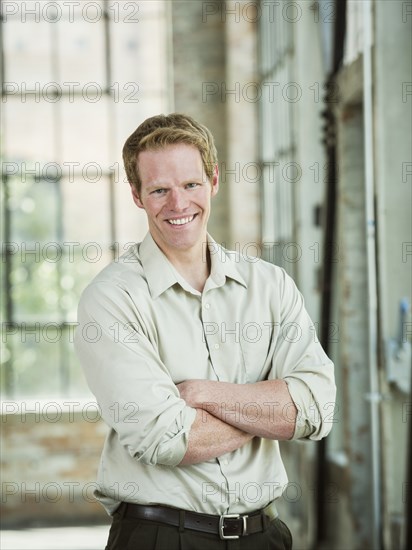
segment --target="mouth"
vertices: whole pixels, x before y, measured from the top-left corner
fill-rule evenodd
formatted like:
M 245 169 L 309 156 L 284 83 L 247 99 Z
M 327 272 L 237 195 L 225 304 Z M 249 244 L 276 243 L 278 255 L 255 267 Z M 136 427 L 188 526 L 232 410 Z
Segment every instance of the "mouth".
M 192 222 L 197 215 L 198 214 L 194 214 L 194 215 L 178 218 L 174 218 L 165 220 L 167 223 L 176 227 L 179 227 L 187 225 Z

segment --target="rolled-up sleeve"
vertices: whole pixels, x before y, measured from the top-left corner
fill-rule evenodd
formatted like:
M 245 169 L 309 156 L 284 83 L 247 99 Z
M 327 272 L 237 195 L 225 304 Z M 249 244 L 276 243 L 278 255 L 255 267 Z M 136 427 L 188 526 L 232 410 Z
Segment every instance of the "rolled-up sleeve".
M 297 410 L 297 417 L 293 439 L 307 438 L 313 440 L 319 440 L 329 434 L 335 420 L 335 408 L 336 390 L 333 364 L 324 351 L 317 338 L 315 327 L 304 306 L 304 300 L 292 279 L 283 270 L 283 283 L 280 298 L 280 318 L 276 344 L 269 379 L 278 378 L 284 379 L 288 386 L 289 391 Z
M 127 292 L 117 284 L 109 282 L 94 282 L 84 292 L 81 298 L 78 311 L 78 324 L 75 337 L 75 348 L 90 388 L 97 400 L 104 420 L 117 434 L 119 441 L 135 459 L 149 465 L 175 466 L 180 463 L 187 449 L 189 431 L 196 415 L 196 410 L 186 405 L 179 393 L 149 336 L 147 328 L 138 308 Z

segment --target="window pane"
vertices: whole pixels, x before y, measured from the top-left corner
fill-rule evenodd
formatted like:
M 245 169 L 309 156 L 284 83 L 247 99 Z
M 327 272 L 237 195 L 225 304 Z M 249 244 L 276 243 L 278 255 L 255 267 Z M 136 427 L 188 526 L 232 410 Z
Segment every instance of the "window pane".
M 39 163 L 38 168 L 41 172 L 45 163 L 56 159 L 56 143 L 53 120 L 56 104 L 40 100 L 31 95 L 24 100 L 17 96 L 7 97 L 7 102 L 2 105 L 2 112 L 5 136 L 4 143 L 5 158 L 10 161 L 25 159 Z
M 43 255 L 51 254 L 51 248 L 47 246 L 38 246 L 33 254 L 22 251 L 23 261 L 17 253 L 13 257 L 10 279 L 10 292 L 13 302 L 13 321 L 20 322 L 34 322 L 60 321 L 58 278 L 58 263 L 44 260 Z M 54 255 L 59 250 L 57 243 L 53 248 Z
M 9 196 L 8 205 L 10 216 L 10 237 L 13 253 L 11 257 L 10 286 L 10 295 L 13 302 L 13 321 L 36 322 L 49 319 L 57 320 L 60 316 L 56 310 L 58 303 L 58 268 L 57 263 L 61 254 L 61 248 L 59 244 L 59 217 L 58 183 L 31 179 L 24 182 L 14 179 L 8 181 Z
M 60 215 L 59 210 L 59 187 L 57 182 L 41 180 L 37 181 L 31 177 L 27 178 L 23 175 L 20 179 L 15 177 L 9 180 L 8 185 L 9 192 L 8 207 L 10 213 L 11 225 L 10 229 L 11 241 L 26 245 L 28 249 L 35 248 L 34 243 L 44 244 L 57 241 L 59 236 L 58 228 Z M 26 165 L 29 170 L 33 167 L 33 163 Z
M 110 212 L 109 179 L 103 175 L 99 176 L 99 174 L 90 170 L 88 173 L 89 181 L 78 177 L 72 178 L 64 178 L 61 183 L 62 201 L 64 211 L 63 218 L 63 233 L 65 242 L 78 242 L 82 244 L 92 242 L 96 242 L 104 249 L 109 247 L 111 243 L 109 216 Z M 100 176 L 96 182 L 92 182 L 90 179 Z
M 10 337 L 12 353 L 14 384 L 13 393 L 21 398 L 34 396 L 39 397 L 49 397 L 61 394 L 60 380 L 60 352 L 59 337 L 61 340 L 61 331 L 51 326 L 32 330 L 27 326 L 23 326 L 16 335 Z
M 45 84 L 53 80 L 52 73 L 51 60 L 52 56 L 50 24 L 43 20 L 35 21 L 34 18 L 29 18 L 23 23 L 19 20 L 12 20 L 3 25 L 4 33 L 4 45 L 6 84 L 11 82 L 17 84 L 20 92 L 34 89 L 37 82 L 38 84 L 38 89 L 41 90 Z
M 124 89 L 125 83 L 137 83 L 140 88 L 139 94 L 156 91 L 164 89 L 167 76 L 164 52 L 166 51 L 166 42 L 167 36 L 164 19 L 148 19 L 147 21 L 129 24 L 120 22 L 111 24 L 112 50 L 113 61 L 112 68 L 112 74 L 113 82 L 119 83 L 121 91 L 130 93 L 132 88 Z
M 66 99 L 61 103 L 61 131 L 62 153 L 60 161 L 67 169 L 72 162 L 73 170 L 87 170 L 89 162 L 98 163 L 103 169 L 107 169 L 109 154 L 108 150 L 109 142 L 109 114 L 108 102 L 113 100 L 103 96 L 95 102 L 90 102 L 83 98 L 75 98 L 72 103 Z M 99 90 L 95 88 L 90 88 L 89 99 L 98 97 L 94 92 Z
M 121 101 L 115 105 L 115 132 L 117 147 L 117 151 L 119 162 L 121 162 L 121 150 L 127 138 L 138 126 L 142 122 L 147 118 L 166 111 L 166 100 L 165 95 L 159 93 L 148 96 L 142 96 L 137 104 L 129 103 Z
M 74 90 L 82 91 L 84 86 L 92 82 L 97 83 L 102 90 L 106 87 L 105 76 L 105 63 L 104 22 L 103 18 L 95 23 L 87 21 L 93 18 L 90 7 L 90 14 L 86 15 L 86 19 L 79 19 L 75 23 L 62 20 L 57 23 L 57 46 L 59 54 L 59 77 L 61 86 L 64 82 L 78 83 L 74 86 Z M 69 85 L 65 85 L 66 90 Z
M 2 214 L 0 221 L 0 226 L 2 241 L 1 245 L 0 274 L 0 321 L 7 321 L 6 313 L 7 305 L 5 293 L 6 289 L 6 261 L 9 261 L 7 253 L 6 236 L 6 216 Z M 0 185 L 0 204 L 5 206 L 6 196 L 5 189 L 5 185 Z M 0 358 L 0 364 L 1 362 L 1 356 Z
M 11 390 L 13 386 L 13 373 L 11 359 L 11 352 L 10 333 L 13 329 L 7 323 L 3 322 L 1 323 L 0 362 L 0 394 L 2 398 L 11 395 Z

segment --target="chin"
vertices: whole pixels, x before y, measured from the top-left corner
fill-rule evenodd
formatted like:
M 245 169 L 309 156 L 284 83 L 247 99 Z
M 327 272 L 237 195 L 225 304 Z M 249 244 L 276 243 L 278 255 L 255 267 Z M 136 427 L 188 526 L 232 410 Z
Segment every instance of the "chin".
M 182 250 L 187 249 L 189 249 L 195 246 L 199 243 L 199 238 L 195 238 L 191 238 L 171 239 L 167 241 L 169 246 Z

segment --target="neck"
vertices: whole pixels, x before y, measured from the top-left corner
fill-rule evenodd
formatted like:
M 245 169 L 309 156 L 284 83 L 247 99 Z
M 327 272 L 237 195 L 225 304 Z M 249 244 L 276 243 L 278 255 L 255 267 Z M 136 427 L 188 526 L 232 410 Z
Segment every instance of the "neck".
M 210 255 L 208 247 L 203 242 L 201 246 L 194 249 L 184 250 L 171 254 L 164 250 L 165 255 L 182 277 L 194 288 L 200 292 L 202 292 L 210 272 Z

